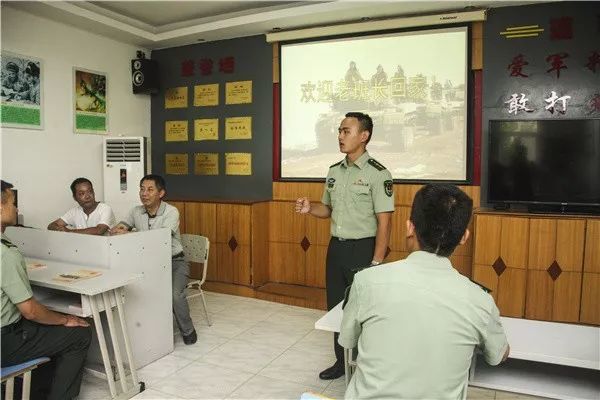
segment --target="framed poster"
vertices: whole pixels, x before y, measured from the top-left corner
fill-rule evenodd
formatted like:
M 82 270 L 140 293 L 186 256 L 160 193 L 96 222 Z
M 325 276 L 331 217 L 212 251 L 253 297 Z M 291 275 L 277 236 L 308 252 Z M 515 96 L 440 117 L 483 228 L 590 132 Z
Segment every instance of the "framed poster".
M 43 68 L 41 60 L 33 57 L 2 51 L 0 59 L 1 69 L 1 89 L 0 114 L 2 127 L 37 129 L 43 129 L 43 100 L 42 96 L 43 78 Z
M 73 78 L 74 120 L 74 129 L 75 133 L 107 134 L 108 130 L 107 97 L 107 77 L 105 73 L 86 70 L 75 67 L 73 70 Z

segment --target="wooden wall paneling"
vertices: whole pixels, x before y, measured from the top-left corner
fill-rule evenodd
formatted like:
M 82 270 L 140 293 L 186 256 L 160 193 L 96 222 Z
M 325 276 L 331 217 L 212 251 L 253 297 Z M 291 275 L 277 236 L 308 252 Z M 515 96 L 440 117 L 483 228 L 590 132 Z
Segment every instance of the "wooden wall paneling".
M 422 185 L 406 184 L 394 184 L 394 197 L 396 205 L 405 206 L 411 207 L 413 202 L 414 196 L 418 190 L 422 187 Z
M 186 225 L 186 233 L 201 235 L 207 237 L 211 243 L 216 242 L 216 204 L 211 203 L 187 202 L 185 203 Z
M 408 250 L 406 244 L 406 222 L 410 216 L 410 208 L 406 206 L 397 206 L 392 216 L 392 227 L 389 247 L 392 251 L 407 252 Z
M 584 271 L 587 273 L 595 273 L 600 274 L 600 219 L 588 219 L 586 222 L 585 256 L 584 259 Z M 600 297 L 600 291 L 598 297 Z
M 295 202 L 299 197 L 307 197 L 312 202 L 313 200 L 320 203 L 324 187 L 324 182 L 273 182 L 273 201 L 291 201 Z M 326 170 L 322 173 L 327 174 Z
M 303 239 L 305 235 L 305 225 L 307 220 L 318 219 L 310 215 L 302 215 L 295 212 L 294 207 L 295 203 L 289 202 L 274 201 L 269 203 L 268 237 L 268 241 L 295 243 L 300 243 Z
M 479 265 L 486 265 L 491 266 L 500 255 L 501 217 L 496 216 L 476 215 L 475 220 L 475 239 L 474 264 Z
M 498 301 L 498 277 L 494 270 L 489 265 L 485 265 L 473 264 L 473 280 L 478 283 L 484 286 L 492 292 L 490 293 L 496 302 Z
M 272 44 L 273 54 L 273 83 L 278 83 L 280 79 L 279 74 L 279 62 L 280 64 L 279 55 L 279 44 L 280 43 L 276 42 Z
M 587 219 L 584 264 L 584 272 L 582 280 L 582 294 L 581 299 L 580 322 L 590 324 L 600 325 L 600 219 Z
M 184 202 L 172 201 L 167 201 L 167 203 L 177 208 L 179 212 L 179 225 L 180 233 L 187 233 L 186 229 L 186 225 L 185 223 L 186 221 L 185 204 Z
M 553 302 L 554 291 L 553 289 L 554 283 L 546 270 L 530 269 L 528 272 L 527 289 L 526 300 L 525 317 L 529 319 L 544 320 L 552 320 Z
M 217 242 L 211 245 L 212 249 L 216 248 L 217 252 L 218 264 L 216 270 L 216 281 L 227 283 L 232 283 L 234 278 L 233 265 L 233 258 L 232 252 L 228 245 L 229 244 Z
M 238 244 L 250 244 L 251 216 L 251 205 L 231 204 L 217 204 L 216 211 L 217 229 L 216 227 L 217 241 L 223 243 L 229 242 L 232 236 L 235 238 Z
M 287 243 L 269 242 L 269 281 L 272 282 L 301 285 L 305 285 L 306 271 L 306 254 L 299 243 Z
M 600 307 L 599 303 L 600 293 L 600 273 L 586 273 L 583 274 L 582 293 L 581 299 L 580 322 L 582 323 L 600 325 Z
M 252 205 L 252 224 L 251 233 L 252 237 L 251 254 L 251 282 L 252 286 L 257 287 L 262 285 L 268 281 L 269 275 L 269 269 L 268 242 L 270 222 L 270 202 L 263 202 Z
M 529 219 L 525 218 L 510 218 L 501 218 L 500 256 L 508 268 L 526 269 L 528 260 L 528 254 L 529 228 Z
M 481 70 L 483 67 L 483 22 L 472 22 L 471 25 L 471 70 Z
M 305 216 L 305 233 L 307 238 L 311 244 L 315 244 L 323 246 L 327 246 L 331 237 L 330 232 L 330 219 L 328 218 L 326 219 L 318 218 L 311 216 Z
M 312 244 L 306 252 L 306 270 L 305 283 L 307 286 L 321 288 L 326 288 L 326 260 L 327 246 L 317 245 Z
M 562 322 L 579 322 L 582 281 L 582 272 L 565 272 L 564 270 L 554 283 L 554 288 L 552 310 L 552 320 Z
M 528 268 L 530 269 L 546 271 L 554 261 L 556 257 L 556 219 L 531 218 L 530 223 L 529 254 L 528 261 Z
M 220 263 L 231 262 L 232 266 L 233 278 L 231 282 L 242 285 L 249 286 L 251 285 L 251 245 L 238 245 L 235 250 L 227 254 L 232 258 L 227 258 Z
M 209 257 L 207 271 L 207 281 L 217 281 L 218 279 L 219 260 L 219 250 L 217 246 L 217 242 L 211 242 L 210 244 Z M 193 275 L 191 276 L 198 279 L 202 278 L 200 276 Z M 194 273 L 198 274 L 198 270 Z
M 508 268 L 498 277 L 498 289 L 497 304 L 502 316 L 520 318 L 524 317 L 526 283 L 526 270 L 518 268 Z
M 408 255 L 410 253 L 406 252 L 396 251 L 391 251 L 388 255 L 384 261 L 387 263 L 391 262 L 405 259 Z
M 558 219 L 557 224 L 556 251 L 556 260 L 563 271 L 574 271 L 581 272 L 583 267 L 583 262 L 585 239 L 585 235 L 586 221 L 581 219 Z
M 469 278 L 473 277 L 472 276 L 472 257 L 465 256 L 453 254 L 450 258 L 450 260 L 454 268 L 463 275 Z

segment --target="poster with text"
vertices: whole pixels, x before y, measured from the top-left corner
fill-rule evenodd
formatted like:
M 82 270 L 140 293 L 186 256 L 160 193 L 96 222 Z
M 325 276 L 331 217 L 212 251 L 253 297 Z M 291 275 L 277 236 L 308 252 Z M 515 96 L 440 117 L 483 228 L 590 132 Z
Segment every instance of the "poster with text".
M 36 129 L 43 129 L 43 117 L 42 84 L 43 80 L 41 60 L 35 58 L 2 51 L 1 56 L 1 90 L 0 115 L 2 127 Z
M 105 73 L 91 71 L 78 68 L 74 68 L 74 78 L 73 82 L 74 98 L 74 129 L 76 133 L 107 134 L 108 130 L 107 95 L 107 77 Z

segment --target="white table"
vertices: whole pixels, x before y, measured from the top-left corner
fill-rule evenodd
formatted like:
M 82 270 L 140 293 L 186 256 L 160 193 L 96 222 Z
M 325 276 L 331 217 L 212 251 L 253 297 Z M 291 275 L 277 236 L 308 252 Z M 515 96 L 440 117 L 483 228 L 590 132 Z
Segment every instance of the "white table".
M 562 399 L 600 399 L 600 327 L 502 317 L 501 320 L 511 347 L 509 359 L 528 361 L 530 365 L 507 366 L 491 367 L 477 361 L 477 356 L 473 357 L 470 376 L 470 385 L 487 388 Z M 343 314 L 341 302 L 315 323 L 315 329 L 336 332 L 340 331 Z M 351 349 L 344 349 L 347 385 L 355 363 L 351 361 Z
M 317 329 L 332 332 L 340 332 L 343 314 L 343 308 L 342 310 L 343 301 L 342 301 L 326 314 L 314 323 L 315 329 Z M 348 386 L 351 376 L 357 364 L 353 360 L 353 349 L 344 348 L 344 358 L 345 380 L 346 386 Z
M 142 275 L 113 270 L 83 266 L 76 264 L 42 259 L 26 258 L 27 265 L 35 262 L 46 266 L 28 271 L 29 277 L 36 299 L 53 310 L 82 317 L 93 317 L 104 366 L 112 399 L 129 399 L 144 390 L 144 383 L 138 381 L 127 328 L 123 303 L 123 287 L 142 278 Z M 117 393 L 116 383 L 111 364 L 101 319 L 99 311 L 105 311 L 115 359 L 120 379 L 121 393 Z M 81 269 L 89 269 L 101 271 L 102 275 L 73 282 L 62 282 L 54 279 L 60 274 L 69 274 Z M 125 372 L 124 362 L 119 344 L 119 337 L 123 340 L 132 382 L 128 381 Z M 117 329 L 113 316 L 113 308 L 117 309 L 121 330 Z

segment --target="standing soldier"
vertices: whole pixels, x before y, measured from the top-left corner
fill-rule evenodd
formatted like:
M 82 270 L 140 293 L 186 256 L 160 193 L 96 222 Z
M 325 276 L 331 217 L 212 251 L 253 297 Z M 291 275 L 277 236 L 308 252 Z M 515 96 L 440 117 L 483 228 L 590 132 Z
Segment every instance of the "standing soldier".
M 368 266 L 380 264 L 386 256 L 391 230 L 391 217 L 394 210 L 393 181 L 390 172 L 367 153 L 366 146 L 372 137 L 373 123 L 369 115 L 357 112 L 352 112 L 345 115 L 338 130 L 338 139 L 340 151 L 347 155 L 344 159 L 330 167 L 327 177 L 321 203 L 311 204 L 306 197 L 298 198 L 295 207 L 296 212 L 322 218 L 331 217 L 331 237 L 327 252 L 326 267 L 327 304 L 329 311 L 342 300 L 346 289 L 352 282 L 354 274 L 360 269 Z M 335 379 L 344 375 L 343 348 L 337 343 L 338 333 L 334 334 L 335 364 L 320 373 L 320 379 Z

